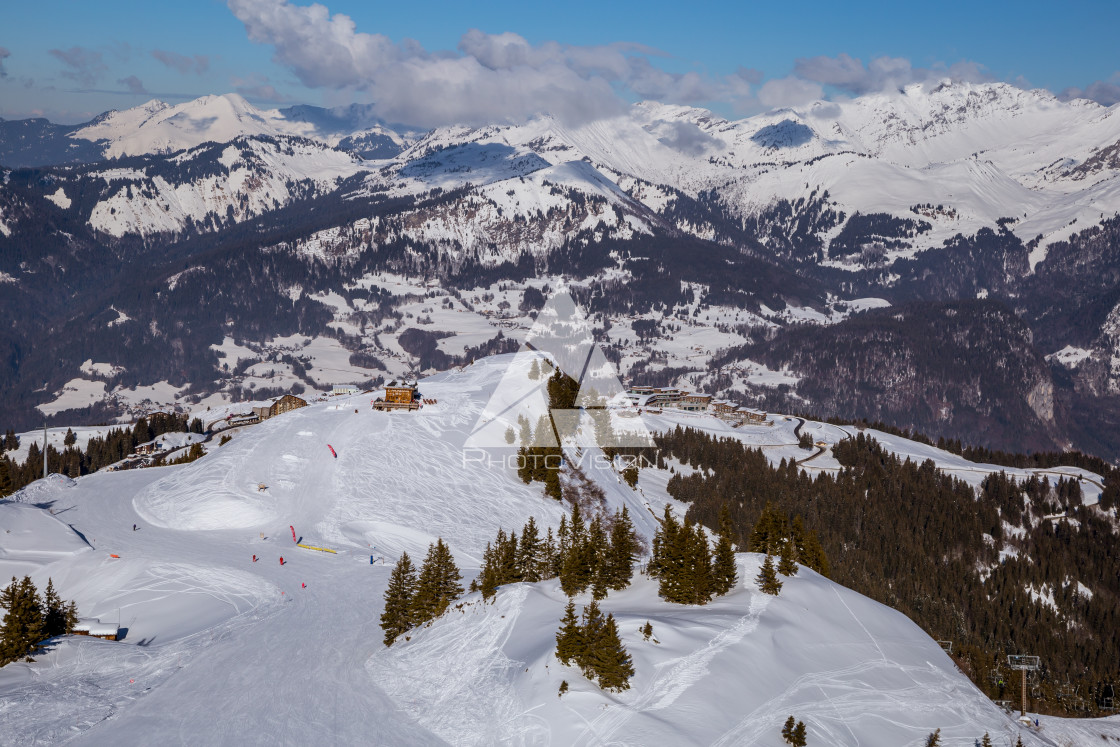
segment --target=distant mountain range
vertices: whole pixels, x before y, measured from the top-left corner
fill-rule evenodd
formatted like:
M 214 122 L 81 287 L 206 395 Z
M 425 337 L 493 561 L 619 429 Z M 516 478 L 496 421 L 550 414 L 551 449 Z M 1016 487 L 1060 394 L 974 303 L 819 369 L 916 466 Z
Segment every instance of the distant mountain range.
M 435 363 L 395 342 L 409 328 L 437 333 L 438 350 L 453 357 L 529 324 L 526 290 L 568 282 L 592 312 L 624 377 L 684 383 L 766 406 L 875 418 L 969 441 L 1013 448 L 1081 447 L 1114 458 L 1120 451 L 1111 423 L 1120 420 L 1120 292 L 1116 284 L 1120 197 L 1120 109 L 1005 85 L 943 82 L 726 121 L 703 109 L 642 102 L 621 116 L 572 128 L 544 115 L 524 124 L 420 131 L 374 120 L 366 107 L 258 110 L 237 95 L 209 96 L 174 106 L 155 101 L 69 128 L 38 120 L 0 123 L 0 267 L 5 309 L 20 321 L 2 333 L 7 369 L 0 402 L 20 425 L 34 421 L 36 405 L 57 413 L 66 384 L 83 380 L 96 389 L 94 414 L 116 412 L 161 380 L 175 383 L 164 400 L 281 383 L 258 375 L 257 364 L 297 353 L 276 339 L 329 340 L 352 359 L 378 365 L 333 366 L 353 379 L 408 372 Z M 328 357 L 305 352 L 304 383 L 325 384 Z M 944 313 L 959 314 L 955 338 L 917 334 Z M 246 349 L 242 371 L 215 353 L 229 337 Z M 891 372 L 909 383 L 884 401 L 877 380 Z M 87 360 L 125 370 L 101 379 L 81 371 Z M 817 334 L 810 359 L 789 341 Z M 885 325 L 896 327 L 892 345 L 876 346 Z M 176 313 L 192 335 L 168 335 Z M 430 313 L 409 305 L 440 293 Z M 160 365 L 137 359 L 156 350 Z M 440 318 L 450 302 L 458 316 Z M 36 342 L 49 329 L 54 343 Z

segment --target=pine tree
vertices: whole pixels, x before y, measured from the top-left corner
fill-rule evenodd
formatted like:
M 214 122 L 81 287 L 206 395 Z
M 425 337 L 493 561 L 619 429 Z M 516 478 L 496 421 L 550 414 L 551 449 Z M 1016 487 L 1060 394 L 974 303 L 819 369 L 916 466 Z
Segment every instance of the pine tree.
M 500 528 L 495 549 L 495 554 L 497 562 L 497 575 L 498 583 L 502 585 L 516 582 L 521 580 L 520 574 L 517 563 L 518 547 L 517 533 L 512 532 L 507 538 Z
M 535 381 L 540 379 L 540 368 L 538 364 L 538 361 L 534 358 L 530 369 L 528 374 L 528 378 Z
M 534 517 L 530 517 L 523 529 L 519 546 L 517 550 L 516 566 L 520 579 L 529 582 L 535 582 L 541 580 L 541 553 L 542 546 Z
M 981 747 L 993 747 L 992 741 L 987 731 L 985 733 L 981 741 Z
M 538 573 L 541 580 L 551 579 L 557 576 L 556 566 L 557 550 L 556 540 L 553 535 L 552 528 L 549 526 L 546 537 L 541 547 L 541 553 L 539 563 Z
M 634 673 L 632 660 L 622 643 L 613 614 L 609 614 L 599 631 L 593 645 L 589 647 L 588 658 L 588 666 L 594 673 L 600 687 L 605 690 L 617 692 L 629 689 L 629 681 Z
M 0 666 L 30 654 L 44 638 L 42 608 L 37 591 L 30 577 L 26 576 L 20 582 L 13 576 L 10 585 L 0 592 L 0 604 L 6 611 L 0 631 Z
M 573 507 L 567 533 L 568 545 L 561 562 L 560 574 L 561 588 L 567 596 L 572 597 L 586 590 L 593 580 L 593 552 L 590 548 L 586 529 L 584 525 L 578 501 Z
M 748 538 L 748 547 L 750 551 L 769 554 L 777 550 L 779 542 L 787 535 L 786 528 L 787 519 L 781 511 L 768 502 L 765 506 L 759 519 Z
M 567 521 L 567 515 L 562 515 L 557 534 L 556 552 L 553 557 L 553 563 L 551 573 L 553 578 L 560 577 L 563 569 L 563 564 L 570 549 L 570 530 Z
M 653 539 L 651 556 L 647 569 L 648 575 L 659 579 L 659 595 L 670 601 L 676 601 L 680 595 L 678 590 L 680 585 L 679 579 L 682 556 L 679 538 L 682 530 L 671 510 L 670 506 L 666 504 L 662 521 Z
M 442 614 L 450 603 L 462 595 L 463 591 L 461 584 L 462 576 L 446 544 L 438 537 L 436 547 L 438 572 L 437 576 L 440 605 L 437 615 Z
M 680 604 L 703 604 L 710 600 L 712 593 L 712 558 L 703 528 L 688 521 L 682 526 L 674 518 L 667 505 L 660 528 L 653 539 L 653 551 L 648 568 L 648 574 L 659 579 L 659 594 L 668 601 Z
M 791 536 L 795 546 L 797 562 L 807 566 L 825 576 L 829 576 L 829 567 L 827 559 L 816 532 L 811 532 L 804 529 L 801 516 L 797 515 L 793 518 Z
M 794 559 L 795 553 L 794 543 L 792 539 L 788 539 L 782 543 L 778 568 L 778 572 L 787 577 L 791 577 L 796 574 L 798 570 L 798 566 Z
M 496 589 L 500 585 L 496 568 L 495 553 L 490 543 L 487 543 L 483 556 L 482 566 L 477 582 L 477 589 L 481 592 L 484 599 L 488 600 L 496 593 Z
M 77 625 L 79 620 L 76 602 L 70 601 L 67 605 L 65 611 L 65 633 L 68 634 L 73 633 L 74 629 Z
M 70 427 L 67 431 L 64 438 L 64 446 L 73 446 L 76 442 L 76 436 Z
M 606 574 L 600 569 L 594 575 L 591 587 L 593 600 L 600 601 L 608 597 L 609 589 Z
M 575 605 L 570 599 L 565 609 L 565 615 L 561 620 L 561 627 L 556 636 L 557 643 L 556 652 L 556 657 L 562 664 L 569 666 L 582 660 L 586 653 L 584 648 L 583 631 L 575 612 Z
M 608 591 L 608 576 L 609 572 L 606 567 L 606 561 L 609 550 L 608 539 L 600 518 L 596 516 L 589 526 L 588 537 L 582 552 L 581 563 L 587 574 L 589 583 L 597 600 L 606 598 Z
M 940 736 L 940 729 L 938 728 L 935 732 L 929 734 L 925 742 L 925 747 L 939 747 L 941 739 Z
M 440 537 L 435 545 L 431 545 L 420 571 L 415 594 L 412 601 L 413 624 L 421 624 L 440 616 L 447 608 L 463 591 L 459 583 L 461 576 L 448 549 Z
M 1016 744 L 1015 747 L 1024 747 L 1021 738 L 1021 733 L 1017 738 Z
M 384 596 L 385 604 L 380 625 L 385 632 L 384 642 L 387 646 L 392 644 L 395 639 L 413 627 L 413 600 L 417 580 L 415 569 L 407 553 L 403 552 L 393 570 Z
M 685 566 L 682 571 L 682 578 L 684 586 L 684 598 L 688 604 L 706 604 L 711 598 L 711 576 L 712 558 L 704 528 L 698 524 L 692 525 L 687 521 L 682 534 L 685 542 Z
M 793 730 L 795 726 L 795 720 L 794 716 L 790 715 L 785 722 L 781 732 L 781 735 L 787 743 L 791 742 Z
M 43 634 L 45 638 L 66 634 L 66 609 L 61 599 L 58 595 L 53 585 L 53 579 L 48 578 L 48 585 L 45 589 L 42 602 L 43 616 Z
M 807 743 L 806 728 L 804 723 L 800 721 L 798 722 L 791 732 L 791 737 L 790 744 L 794 747 L 806 747 Z
M 627 508 L 624 504 L 621 512 L 614 515 L 610 536 L 610 548 L 606 563 L 609 589 L 620 590 L 629 586 L 633 571 L 633 562 L 639 551 L 638 543 Z
M 711 571 L 711 582 L 713 595 L 722 596 L 734 588 L 737 581 L 737 566 L 731 537 L 733 532 L 729 510 L 726 503 L 721 507 L 719 522 L 719 535 Z
M 755 580 L 759 585 L 761 592 L 777 596 L 780 592 L 783 583 L 778 579 L 774 566 L 772 555 L 767 554 L 761 569 Z

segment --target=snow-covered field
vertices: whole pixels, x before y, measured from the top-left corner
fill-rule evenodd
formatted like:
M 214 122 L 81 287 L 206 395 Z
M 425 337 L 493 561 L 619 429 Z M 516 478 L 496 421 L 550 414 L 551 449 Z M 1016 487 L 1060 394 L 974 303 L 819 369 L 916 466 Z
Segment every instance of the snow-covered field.
M 740 554 L 740 584 L 732 593 L 702 608 L 667 604 L 644 577 L 603 603 L 615 615 L 637 670 L 629 692 L 605 694 L 551 656 L 564 599 L 556 581 L 503 587 L 490 605 L 471 594 L 442 618 L 386 649 L 377 622 L 390 567 L 403 549 L 416 559 L 437 536 L 448 542 L 467 580 L 475 575 L 482 549 L 500 527 L 517 529 L 532 515 L 542 527 L 558 525 L 562 507 L 519 481 L 498 450 L 467 458 L 463 447 L 512 356 L 500 356 L 421 381 L 423 396 L 439 402 L 414 413 L 373 413 L 366 395 L 331 398 L 242 430 L 232 441 L 192 464 L 42 481 L 0 505 L 0 577 L 30 573 L 41 589 L 51 576 L 63 597 L 77 600 L 81 614 L 128 629 L 120 643 L 71 636 L 29 662 L 0 669 L 0 743 L 311 744 L 780 744 L 780 726 L 790 714 L 807 723 L 810 745 L 918 745 L 937 727 L 945 745 L 970 746 L 986 731 L 1004 745 L 1018 727 L 970 684 L 932 639 L 900 614 L 803 569 L 775 599 L 758 593 L 752 582 L 761 558 Z M 638 491 L 626 487 L 611 470 L 587 468 L 613 508 L 626 504 L 647 538 L 665 502 L 665 473 L 644 469 Z M 1022 732 L 1027 745 L 1104 744 L 1103 737 L 1120 739 L 1120 720 L 1072 722 L 1042 717 L 1042 730 Z M 713 418 L 680 416 L 678 421 L 726 431 L 779 455 L 797 452 L 794 421 L 779 420 L 773 427 L 731 429 Z M 289 526 L 304 543 L 338 551 L 335 555 L 297 548 Z M 839 429 L 820 425 L 813 439 L 840 438 Z M 656 639 L 646 642 L 636 630 L 649 620 Z M 650 421 L 657 428 L 675 421 L 664 414 Z M 921 450 L 901 439 L 889 448 Z M 564 679 L 572 691 L 557 697 Z

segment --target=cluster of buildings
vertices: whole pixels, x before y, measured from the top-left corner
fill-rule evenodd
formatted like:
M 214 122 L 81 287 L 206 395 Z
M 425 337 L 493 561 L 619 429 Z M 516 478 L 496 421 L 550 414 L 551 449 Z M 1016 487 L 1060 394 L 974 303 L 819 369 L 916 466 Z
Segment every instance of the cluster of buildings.
M 627 396 L 634 406 L 640 408 L 668 408 L 690 412 L 700 412 L 709 413 L 729 421 L 757 425 L 772 425 L 766 412 L 752 408 L 744 407 L 729 400 L 715 398 L 711 395 L 694 392 L 672 387 L 633 386 L 628 389 Z

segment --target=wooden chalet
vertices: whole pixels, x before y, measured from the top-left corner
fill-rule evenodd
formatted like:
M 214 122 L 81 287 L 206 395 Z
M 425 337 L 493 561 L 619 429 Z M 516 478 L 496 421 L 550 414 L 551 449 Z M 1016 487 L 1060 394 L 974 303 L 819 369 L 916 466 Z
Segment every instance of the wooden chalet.
M 383 411 L 404 410 L 409 411 L 421 409 L 422 403 L 416 384 L 409 382 L 398 382 L 394 381 L 385 386 L 385 398 L 376 400 L 372 403 L 373 409 Z
M 97 619 L 80 619 L 73 629 L 73 634 L 78 635 L 95 637 L 111 641 L 117 641 L 119 636 L 119 628 L 116 624 L 110 623 L 102 623 Z

